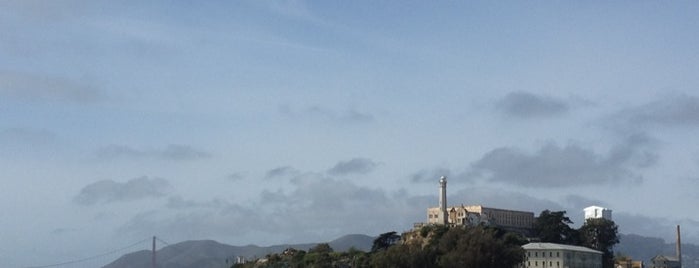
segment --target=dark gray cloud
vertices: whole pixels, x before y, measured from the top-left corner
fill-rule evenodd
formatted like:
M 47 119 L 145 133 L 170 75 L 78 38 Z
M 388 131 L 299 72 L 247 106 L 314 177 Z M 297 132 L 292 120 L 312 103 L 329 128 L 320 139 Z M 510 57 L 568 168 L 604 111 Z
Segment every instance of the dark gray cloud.
M 63 101 L 81 103 L 88 103 L 102 100 L 106 98 L 103 93 L 97 89 L 88 85 L 63 78 L 17 72 L 0 71 L 0 97 L 32 101 Z
M 340 123 L 370 123 L 376 121 L 372 114 L 354 109 L 349 109 L 342 111 L 338 111 L 321 106 L 312 106 L 304 109 L 296 110 L 290 106 L 286 105 L 279 106 L 279 112 L 286 116 L 293 118 L 300 119 L 320 120 L 320 121 Z
M 328 170 L 328 173 L 334 175 L 362 174 L 366 174 L 371 172 L 380 165 L 370 159 L 364 158 L 354 158 L 346 161 L 340 161 L 333 167 Z
M 440 176 L 446 176 L 451 181 L 452 177 L 452 173 L 450 169 L 441 167 L 437 167 L 432 169 L 423 169 L 416 172 L 410 176 L 410 181 L 414 183 L 438 183 Z
M 633 171 L 638 168 L 646 167 L 654 164 L 657 158 L 651 149 L 646 148 L 648 141 L 643 137 L 634 136 L 629 138 L 622 144 L 615 146 L 606 156 L 573 144 L 562 147 L 555 144 L 546 144 L 536 152 L 530 153 L 511 147 L 503 147 L 492 150 L 471 165 L 472 171 L 471 176 L 484 177 L 492 181 L 509 183 L 522 186 L 546 188 L 559 187 L 566 187 L 596 183 L 611 183 L 623 181 L 629 181 L 633 183 L 640 183 L 642 179 L 641 175 Z
M 300 172 L 300 171 L 290 166 L 281 166 L 283 167 L 278 167 L 270 170 L 266 172 L 265 179 L 270 179 L 282 177 L 297 176 Z
M 496 108 L 508 116 L 520 118 L 549 117 L 564 114 L 570 109 L 569 104 L 562 100 L 551 97 L 533 94 L 526 92 L 519 91 L 515 92 L 512 92 L 496 102 Z
M 73 201 L 78 204 L 85 205 L 93 205 L 99 203 L 121 202 L 137 200 L 149 198 L 160 197 L 166 195 L 170 188 L 170 184 L 167 180 L 159 178 L 149 178 L 144 176 L 139 178 L 132 179 L 125 182 L 116 182 L 112 180 L 103 180 L 92 183 L 82 188 L 80 192 L 74 197 Z
M 664 97 L 658 100 L 634 107 L 625 109 L 613 115 L 608 123 L 614 128 L 629 131 L 650 130 L 657 126 L 666 127 L 679 127 L 686 126 L 695 127 L 699 126 L 699 97 L 683 94 Z
M 105 159 L 126 158 L 149 158 L 167 160 L 176 160 L 180 161 L 187 160 L 193 160 L 207 158 L 211 157 L 211 154 L 194 148 L 187 145 L 169 145 L 165 148 L 153 149 L 148 149 L 144 150 L 140 149 L 136 149 L 125 145 L 109 145 L 98 150 L 97 153 L 98 157 Z
M 576 211 L 581 211 L 585 208 L 593 205 L 602 206 L 608 206 L 606 202 L 601 200 L 591 199 L 590 198 L 574 194 L 572 194 L 565 197 L 564 202 L 567 207 L 571 208 Z

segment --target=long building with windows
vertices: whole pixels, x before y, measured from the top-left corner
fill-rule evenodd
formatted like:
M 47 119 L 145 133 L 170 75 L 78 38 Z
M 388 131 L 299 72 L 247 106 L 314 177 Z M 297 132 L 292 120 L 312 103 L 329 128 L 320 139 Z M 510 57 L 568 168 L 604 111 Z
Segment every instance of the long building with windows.
M 478 224 L 495 225 L 503 228 L 520 229 L 531 229 L 534 222 L 534 212 L 529 212 L 486 207 L 480 205 L 463 205 L 459 206 L 446 207 L 447 215 L 447 220 L 446 224 L 455 225 L 480 225 Z M 444 224 L 441 221 L 441 209 L 437 207 L 427 209 L 427 219 L 429 224 Z
M 447 206 L 446 190 L 447 182 L 446 177 L 440 177 L 439 207 L 432 207 L 427 209 L 427 224 L 454 225 L 480 225 L 480 224 L 497 226 L 507 230 L 519 232 L 525 235 L 529 234 L 534 224 L 534 212 L 529 212 L 486 207 L 479 205 L 473 205 Z
M 602 268 L 602 252 L 584 247 L 550 243 L 529 243 L 522 246 L 525 251 L 525 260 L 520 267 L 524 268 Z

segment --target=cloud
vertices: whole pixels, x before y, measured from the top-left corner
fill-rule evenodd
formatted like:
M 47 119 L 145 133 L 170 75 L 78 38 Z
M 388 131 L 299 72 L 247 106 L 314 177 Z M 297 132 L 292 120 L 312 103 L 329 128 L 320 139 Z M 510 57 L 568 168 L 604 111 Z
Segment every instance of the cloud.
M 57 77 L 25 73 L 5 71 L 0 71 L 0 97 L 14 99 L 30 101 L 56 101 L 80 103 L 90 103 L 103 100 L 107 97 L 103 93 L 94 87 L 68 79 Z
M 141 150 L 142 149 L 137 149 L 124 145 L 111 145 L 101 148 L 97 152 L 97 156 L 104 159 L 127 158 L 149 158 L 167 160 L 175 160 L 180 161 L 202 159 L 211 157 L 211 154 L 194 148 L 187 145 L 169 145 L 165 148 Z
M 288 166 L 284 166 L 282 167 L 278 167 L 270 170 L 266 172 L 265 178 L 268 179 L 278 178 L 279 177 L 294 176 L 300 173 L 301 172 L 292 167 Z
M 409 180 L 414 183 L 422 183 L 426 182 L 431 183 L 437 183 L 442 175 L 450 178 L 452 177 L 452 173 L 449 169 L 441 167 L 430 169 L 423 169 L 412 174 Z
M 99 203 L 124 202 L 149 198 L 162 197 L 169 191 L 170 185 L 167 180 L 158 178 L 149 178 L 144 176 L 139 178 L 132 179 L 125 182 L 116 182 L 112 180 L 103 180 L 92 183 L 82 188 L 79 194 L 74 197 L 73 201 L 78 204 L 85 205 L 93 205 Z
M 496 108 L 503 113 L 508 116 L 520 118 L 525 118 L 548 117 L 560 115 L 566 113 L 570 108 L 566 102 L 552 97 L 544 96 L 521 91 L 512 92 L 496 102 Z
M 369 173 L 375 169 L 379 164 L 375 162 L 370 159 L 364 158 L 354 158 L 347 161 L 338 162 L 335 166 L 328 170 L 328 173 L 334 175 L 364 174 Z
M 246 174 L 242 172 L 236 172 L 226 176 L 226 180 L 228 181 L 235 182 L 243 180 L 246 178 Z
M 571 208 L 577 211 L 581 211 L 585 208 L 589 206 L 595 205 L 600 206 L 608 206 L 606 202 L 599 200 L 591 199 L 587 197 L 574 194 L 570 194 L 564 198 L 564 202 L 566 206 Z
M 699 127 L 699 97 L 683 94 L 675 95 L 667 96 L 658 100 L 634 107 L 624 109 L 613 115 L 608 123 L 614 128 L 630 131 L 635 131 L 651 129 L 655 127 Z
M 70 233 L 73 233 L 79 231 L 78 229 L 72 228 L 57 228 L 51 231 L 52 236 L 53 235 L 62 235 Z
M 567 187 L 600 183 L 613 183 L 623 181 L 638 183 L 642 182 L 642 176 L 634 172 L 634 168 L 648 167 L 656 162 L 657 158 L 652 150 L 643 148 L 649 143 L 645 137 L 631 136 L 624 143 L 613 147 L 606 156 L 573 144 L 562 147 L 555 144 L 547 144 L 534 153 L 528 153 L 512 147 L 503 147 L 492 150 L 471 165 L 471 175 L 477 177 L 484 177 L 491 181 L 508 183 L 526 187 L 552 188 L 559 187 Z
M 45 144 L 53 142 L 57 140 L 56 134 L 50 131 L 42 129 L 26 128 L 8 128 L 0 130 L 0 142 L 16 143 L 29 144 Z
M 279 243 L 281 239 L 288 241 L 321 241 L 335 238 L 350 233 L 378 234 L 382 232 L 410 227 L 414 221 L 424 221 L 425 206 L 413 207 L 409 202 L 420 202 L 405 193 L 392 195 L 382 190 L 358 185 L 350 181 L 332 179 L 316 173 L 303 173 L 294 177 L 290 185 L 265 191 L 254 201 L 243 203 L 234 203 L 221 200 L 203 201 L 190 201 L 175 197 L 171 198 L 166 208 L 138 214 L 122 227 L 119 232 L 136 236 L 151 234 L 155 232 L 170 236 L 179 236 L 170 239 L 213 237 L 234 237 L 237 241 L 241 236 L 256 234 L 251 239 L 257 243 L 268 241 Z
M 220 199 L 214 199 L 210 201 L 205 202 L 190 200 L 186 200 L 180 196 L 171 196 L 168 200 L 166 207 L 170 209 L 180 209 L 203 208 L 219 208 L 224 207 L 229 204 L 225 201 Z
M 297 119 L 302 119 L 317 120 L 323 122 L 329 122 L 349 124 L 366 123 L 370 123 L 375 122 L 374 115 L 354 109 L 349 109 L 340 112 L 321 106 L 312 106 L 298 111 L 287 105 L 282 105 L 279 109 L 280 113 L 286 116 Z

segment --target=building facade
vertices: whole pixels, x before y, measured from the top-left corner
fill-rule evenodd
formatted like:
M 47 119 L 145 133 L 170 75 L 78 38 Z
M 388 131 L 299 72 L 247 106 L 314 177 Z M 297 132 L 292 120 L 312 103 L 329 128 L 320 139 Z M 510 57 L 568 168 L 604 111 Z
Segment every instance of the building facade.
M 626 260 L 615 260 L 614 268 L 644 268 L 643 261 L 636 261 L 628 259 Z
M 534 212 L 519 211 L 485 207 L 480 205 L 465 206 L 465 205 L 448 207 L 447 202 L 447 178 L 442 176 L 439 181 L 439 207 L 432 207 L 427 209 L 427 224 L 450 225 L 462 226 L 467 225 L 473 226 L 482 224 L 489 225 L 494 225 L 506 229 L 526 234 L 532 229 L 534 221 Z
M 531 229 L 534 222 L 534 212 L 519 211 L 485 207 L 480 205 L 470 205 L 468 206 L 463 205 L 459 206 L 446 207 L 448 217 L 447 224 L 456 225 L 467 225 L 490 224 L 496 225 L 500 227 L 522 228 Z M 427 208 L 427 219 L 429 224 L 441 224 L 441 208 L 437 207 Z
M 681 268 L 681 264 L 679 258 L 675 257 L 661 255 L 657 255 L 651 259 L 652 264 L 652 268 Z
M 602 268 L 602 252 L 584 247 L 550 243 L 529 243 L 522 246 L 525 251 L 525 260 L 520 267 L 524 268 Z
M 611 221 L 612 219 L 612 210 L 611 210 L 607 208 L 596 206 L 592 206 L 584 208 L 584 219 L 586 220 L 590 219 L 603 218 Z

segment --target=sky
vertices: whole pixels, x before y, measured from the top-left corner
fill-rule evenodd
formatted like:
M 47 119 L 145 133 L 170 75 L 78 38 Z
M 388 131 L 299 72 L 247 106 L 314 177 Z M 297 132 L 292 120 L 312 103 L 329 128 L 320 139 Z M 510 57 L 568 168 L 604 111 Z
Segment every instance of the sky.
M 0 0 L 0 211 L 0 262 L 17 267 L 44 264 L 96 255 L 155 235 L 171 243 L 195 239 L 212 239 L 232 245 L 319 242 L 354 233 L 373 235 L 410 229 L 414 223 L 426 221 L 426 207 L 437 206 L 439 176 L 448 176 L 448 204 L 470 204 L 529 211 L 564 210 L 579 227 L 585 206 L 598 205 L 610 208 L 621 232 L 673 239 L 675 225 L 682 225 L 683 241 L 699 244 L 699 216 L 695 212 L 699 179 L 699 3 L 692 1 L 482 1 L 70 1 Z

